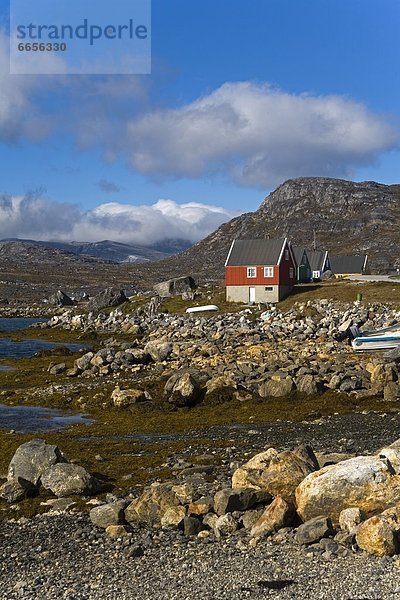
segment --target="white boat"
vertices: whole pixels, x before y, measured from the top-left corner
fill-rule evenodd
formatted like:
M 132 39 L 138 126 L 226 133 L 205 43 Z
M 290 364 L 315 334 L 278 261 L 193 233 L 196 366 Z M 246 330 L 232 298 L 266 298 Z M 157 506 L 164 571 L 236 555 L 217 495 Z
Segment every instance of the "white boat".
M 189 308 L 186 309 L 186 313 L 193 313 L 207 311 L 218 311 L 219 307 L 215 305 L 207 305 L 203 306 L 197 306 Z
M 392 326 L 378 330 L 374 332 L 366 332 L 352 340 L 352 347 L 356 350 L 360 351 L 377 350 L 389 350 L 400 346 L 400 323 Z

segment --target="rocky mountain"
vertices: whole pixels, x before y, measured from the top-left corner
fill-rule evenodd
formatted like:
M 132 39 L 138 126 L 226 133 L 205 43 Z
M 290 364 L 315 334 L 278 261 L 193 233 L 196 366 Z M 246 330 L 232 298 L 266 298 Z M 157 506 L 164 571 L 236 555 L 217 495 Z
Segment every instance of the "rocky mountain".
M 243 214 L 221 226 L 206 238 L 184 252 L 152 266 L 158 272 L 168 273 L 172 276 L 185 273 L 201 279 L 222 279 L 223 267 L 232 239 L 239 238 L 276 237 L 287 236 L 296 244 L 311 249 L 315 235 L 317 249 L 327 249 L 333 254 L 369 254 L 371 268 L 378 272 L 400 264 L 400 185 L 385 185 L 373 182 L 355 182 L 337 179 L 312 177 L 288 180 L 265 198 L 257 211 Z
M 32 251 L 35 246 L 39 246 L 55 250 L 59 250 L 81 256 L 94 257 L 104 261 L 109 261 L 119 263 L 138 263 L 161 260 L 188 248 L 191 244 L 186 240 L 165 240 L 161 243 L 150 246 L 145 246 L 134 244 L 127 244 L 106 240 L 92 243 L 88 242 L 69 242 L 47 241 L 21 240 L 10 239 L 2 241 L 26 243 L 25 249 L 29 246 Z

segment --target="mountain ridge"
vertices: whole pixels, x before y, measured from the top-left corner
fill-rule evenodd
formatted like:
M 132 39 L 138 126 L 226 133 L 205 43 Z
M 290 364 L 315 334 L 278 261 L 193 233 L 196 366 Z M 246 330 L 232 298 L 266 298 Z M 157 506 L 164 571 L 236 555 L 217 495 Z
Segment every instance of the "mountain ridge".
M 347 180 L 319 177 L 302 177 L 285 181 L 267 196 L 256 211 L 245 213 L 220 226 L 217 230 L 187 250 L 154 265 L 155 271 L 169 272 L 171 276 L 186 273 L 203 280 L 221 280 L 224 274 L 223 267 L 232 240 L 236 238 L 289 237 L 293 243 L 311 249 L 315 233 L 317 249 L 326 249 L 333 254 L 368 254 L 370 267 L 377 272 L 382 272 L 394 266 L 400 265 L 400 184 L 387 185 L 375 182 L 355 182 Z

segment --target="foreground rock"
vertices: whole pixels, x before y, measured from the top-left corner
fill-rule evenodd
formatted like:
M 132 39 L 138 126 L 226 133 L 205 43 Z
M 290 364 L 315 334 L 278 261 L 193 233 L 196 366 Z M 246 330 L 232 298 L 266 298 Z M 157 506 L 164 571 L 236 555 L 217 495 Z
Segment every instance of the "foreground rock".
M 372 515 L 396 504 L 400 497 L 400 483 L 399 468 L 400 450 L 392 450 L 393 463 L 383 455 L 377 456 L 362 456 L 343 461 L 335 465 L 328 466 L 307 476 L 298 486 L 295 492 L 297 512 L 304 521 L 322 514 L 330 517 L 334 522 L 338 522 L 340 512 L 346 508 L 355 507 L 363 511 L 367 516 Z
M 293 451 L 286 451 L 279 453 L 272 449 L 255 457 L 245 465 L 237 470 L 233 475 L 232 479 L 233 487 L 238 488 L 252 488 L 262 490 L 267 492 L 274 496 L 279 496 L 289 501 L 293 500 L 296 487 L 309 474 L 319 468 L 318 462 L 311 448 L 303 446 Z

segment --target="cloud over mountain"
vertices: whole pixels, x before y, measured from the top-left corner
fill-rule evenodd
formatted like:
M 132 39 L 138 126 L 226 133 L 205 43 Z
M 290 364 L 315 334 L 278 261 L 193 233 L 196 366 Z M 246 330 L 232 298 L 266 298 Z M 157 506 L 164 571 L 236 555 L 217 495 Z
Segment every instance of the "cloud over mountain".
M 40 240 L 81 241 L 93 242 L 108 239 L 120 242 L 149 245 L 168 238 L 180 238 L 195 242 L 209 234 L 223 223 L 231 219 L 234 215 L 226 209 L 194 202 L 179 204 L 172 200 L 162 199 L 152 205 L 137 205 L 112 202 L 99 205 L 95 209 L 84 212 L 76 205 L 51 201 L 37 194 L 28 194 L 24 197 L 0 196 L 0 238 L 27 238 Z

